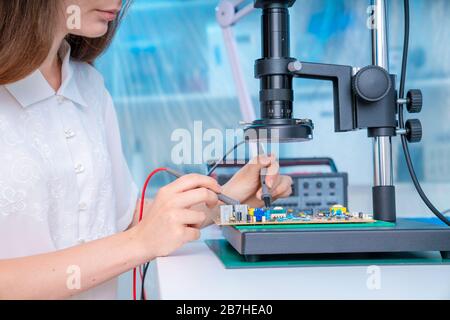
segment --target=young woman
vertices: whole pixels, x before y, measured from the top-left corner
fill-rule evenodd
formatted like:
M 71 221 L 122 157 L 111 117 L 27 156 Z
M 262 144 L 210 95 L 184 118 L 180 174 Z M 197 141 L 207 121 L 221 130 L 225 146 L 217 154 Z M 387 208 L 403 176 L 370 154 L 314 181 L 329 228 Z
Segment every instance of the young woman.
M 160 189 L 154 201 L 145 204 L 145 217 L 141 223 L 136 224 L 137 200 L 138 194 L 122 154 L 118 126 L 111 98 L 104 86 L 102 78 L 91 64 L 109 44 L 119 23 L 123 4 L 121 0 L 0 0 L 0 299 L 25 299 L 96 298 L 107 299 L 116 297 L 115 280 L 118 275 L 157 257 L 166 256 L 187 242 L 198 239 L 200 227 L 210 224 L 219 203 L 215 192 L 221 192 L 252 205 L 261 205 L 260 197 L 259 172 L 264 166 L 270 170 L 267 180 L 275 198 L 286 196 L 291 192 L 291 179 L 278 175 L 278 165 L 273 157 L 262 157 L 245 167 L 226 185 L 221 187 L 213 179 L 199 175 L 188 175 Z M 81 24 L 79 29 L 69 28 L 67 8 L 81 8 Z M 80 286 L 71 285 L 70 277 L 79 274 Z

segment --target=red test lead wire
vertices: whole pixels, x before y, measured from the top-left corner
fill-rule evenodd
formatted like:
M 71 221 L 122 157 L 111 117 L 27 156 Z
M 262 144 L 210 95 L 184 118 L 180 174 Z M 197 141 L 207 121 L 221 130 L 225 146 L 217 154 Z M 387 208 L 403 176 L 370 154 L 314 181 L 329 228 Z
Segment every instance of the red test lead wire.
M 139 211 L 139 222 L 141 222 L 143 215 L 145 200 L 145 196 L 148 185 L 150 181 L 153 177 L 156 174 L 160 172 L 167 171 L 167 168 L 159 168 L 155 170 L 147 177 L 147 178 L 143 187 L 141 195 Z M 133 268 L 133 300 L 137 300 L 137 268 Z M 142 271 L 141 273 L 141 281 L 142 279 Z M 145 298 L 145 291 L 143 294 Z

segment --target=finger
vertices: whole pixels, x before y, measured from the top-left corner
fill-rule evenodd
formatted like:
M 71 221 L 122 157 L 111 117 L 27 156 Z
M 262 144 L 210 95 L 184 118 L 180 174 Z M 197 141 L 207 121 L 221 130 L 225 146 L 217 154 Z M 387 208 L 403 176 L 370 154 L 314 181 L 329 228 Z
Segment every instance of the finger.
M 167 188 L 174 192 L 182 192 L 198 188 L 206 188 L 216 192 L 220 193 L 222 188 L 221 187 L 216 180 L 210 177 L 204 175 L 194 174 L 188 174 L 178 179 L 174 182 L 168 185 Z
M 283 190 L 285 191 L 278 191 L 272 195 L 272 201 L 274 201 L 278 199 L 281 199 L 286 198 L 292 195 L 292 187 L 290 186 L 289 188 L 285 189 Z M 263 201 L 262 198 L 262 193 L 261 188 L 256 194 L 255 196 L 257 200 Z
M 287 176 L 281 176 L 279 185 L 274 189 L 272 191 L 272 196 L 275 198 L 282 198 L 287 197 L 292 194 L 292 186 L 293 182 L 291 177 Z
M 266 155 L 261 155 L 257 157 L 256 157 L 249 161 L 249 162 L 242 170 L 247 174 L 249 174 L 253 176 L 255 175 L 259 175 L 261 171 L 263 168 L 267 168 L 271 165 L 273 160 L 275 159 L 270 156 Z
M 197 189 L 186 191 L 181 193 L 177 195 L 176 199 L 173 200 L 172 205 L 178 208 L 189 208 L 195 205 L 201 204 L 205 204 L 209 207 L 213 207 L 217 205 L 219 200 L 218 199 L 218 195 L 214 192 L 208 189 L 204 188 L 197 188 Z
M 185 225 L 201 225 L 205 222 L 206 218 L 206 214 L 204 212 L 200 211 L 193 210 L 189 210 L 185 209 L 187 210 L 182 210 L 177 213 L 177 219 L 179 219 L 179 222 Z
M 262 200 L 262 188 L 260 188 L 257 192 L 256 194 L 256 198 L 260 200 Z
M 292 190 L 286 190 L 285 192 L 277 195 L 273 197 L 273 201 L 275 201 L 279 199 L 284 199 L 290 197 L 292 194 Z
M 186 227 L 184 230 L 184 241 L 187 242 L 195 241 L 200 239 L 200 230 L 195 228 L 190 227 Z

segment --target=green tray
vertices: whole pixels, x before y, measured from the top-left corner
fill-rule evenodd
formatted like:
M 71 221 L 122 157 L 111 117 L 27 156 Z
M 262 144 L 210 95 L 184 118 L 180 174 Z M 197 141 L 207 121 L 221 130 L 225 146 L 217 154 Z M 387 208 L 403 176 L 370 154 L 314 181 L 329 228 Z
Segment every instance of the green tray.
M 338 266 L 354 266 L 385 265 L 450 265 L 450 259 L 442 259 L 439 253 L 422 252 L 414 253 L 352 254 L 338 254 L 290 255 L 262 256 L 260 260 L 255 262 L 249 262 L 241 255 L 225 240 L 205 240 L 206 243 L 224 265 L 226 269 L 259 268 L 274 268 L 297 267 L 315 267 Z

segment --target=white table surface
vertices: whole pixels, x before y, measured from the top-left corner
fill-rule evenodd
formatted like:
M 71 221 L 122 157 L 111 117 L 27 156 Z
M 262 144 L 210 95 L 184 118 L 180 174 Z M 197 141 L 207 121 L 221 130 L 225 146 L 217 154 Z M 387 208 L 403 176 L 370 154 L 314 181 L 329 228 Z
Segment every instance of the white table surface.
M 221 262 L 202 240 L 187 245 L 171 256 L 157 259 L 152 264 L 148 274 L 146 290 L 151 299 L 173 299 L 177 300 L 192 299 L 222 299 L 226 300 L 235 299 L 239 300 L 244 299 L 268 300 L 281 299 L 450 299 L 450 265 L 432 265 L 380 266 L 380 289 L 369 289 L 367 282 L 370 276 L 367 266 L 271 268 L 247 269 L 226 269 Z M 220 233 L 215 227 L 207 231 L 206 238 L 220 238 Z

